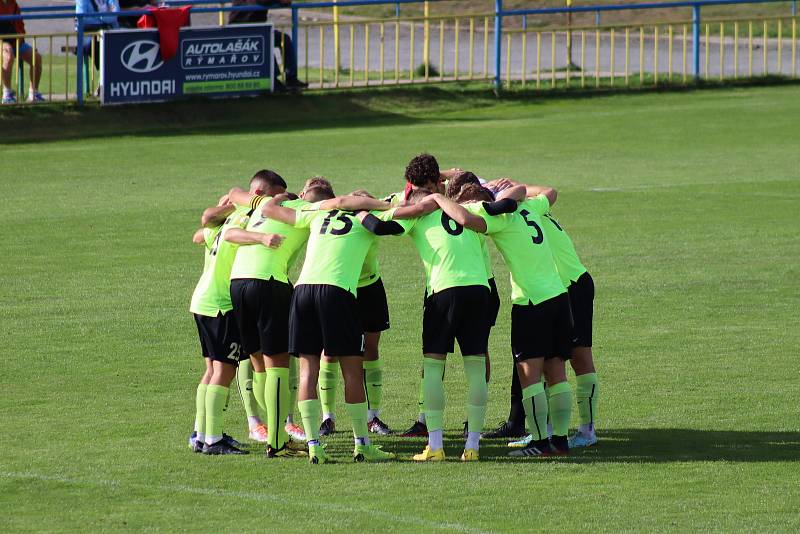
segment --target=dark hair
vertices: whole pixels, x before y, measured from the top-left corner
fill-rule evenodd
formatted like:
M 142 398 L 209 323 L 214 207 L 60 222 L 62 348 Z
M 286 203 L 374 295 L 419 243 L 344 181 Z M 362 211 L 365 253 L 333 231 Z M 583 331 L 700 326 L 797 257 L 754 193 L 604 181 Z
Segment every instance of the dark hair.
M 423 187 L 432 182 L 436 183 L 440 181 L 440 172 L 438 164 L 434 156 L 424 153 L 413 158 L 408 164 L 405 171 L 405 177 L 407 181 L 416 187 Z
M 487 202 L 492 202 L 494 198 L 490 191 L 482 186 L 471 183 L 468 183 L 462 187 L 453 200 L 460 203 L 480 201 Z
M 334 193 L 330 188 L 322 186 L 313 186 L 306 190 L 304 194 L 303 199 L 309 202 L 316 202 L 331 199 L 335 197 Z
M 447 182 L 446 197 L 455 198 L 459 193 L 462 188 L 469 184 L 480 185 L 480 181 L 474 173 L 468 171 L 464 171 L 456 175 Z
M 409 205 L 414 204 L 419 202 L 426 197 L 434 193 L 426 189 L 422 188 L 415 188 L 410 194 L 407 199 L 405 204 Z
M 271 187 L 279 187 L 285 189 L 287 188 L 287 184 L 281 176 L 274 171 L 263 169 L 254 174 L 250 181 L 252 187 L 253 182 L 260 181 L 266 186 Z

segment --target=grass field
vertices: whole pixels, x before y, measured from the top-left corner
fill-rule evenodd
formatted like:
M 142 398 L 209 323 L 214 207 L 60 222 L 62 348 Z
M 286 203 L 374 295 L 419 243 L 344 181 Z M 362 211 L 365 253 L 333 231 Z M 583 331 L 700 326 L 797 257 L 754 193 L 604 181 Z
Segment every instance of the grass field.
M 6 531 L 143 530 L 466 532 L 599 531 L 797 531 L 800 527 L 800 429 L 797 418 L 800 287 L 798 123 L 800 88 L 778 87 L 541 100 L 509 97 L 506 101 L 456 90 L 264 99 L 105 110 L 37 109 L 0 113 L 0 192 L 8 222 L 0 265 L 1 343 L 0 523 Z M 325 173 L 342 192 L 363 186 L 379 194 L 400 190 L 405 161 L 424 149 L 437 155 L 444 166 L 459 165 L 485 176 L 508 176 L 556 185 L 561 192 L 554 212 L 570 232 L 597 285 L 595 351 L 602 383 L 598 447 L 564 459 L 511 462 L 503 442 L 483 442 L 481 464 L 458 463 L 465 386 L 458 355 L 449 357 L 445 448 L 453 461 L 440 465 L 350 464 L 351 439 L 341 431 L 328 444 L 338 464 L 313 467 L 301 461 L 266 460 L 258 446 L 248 458 L 192 455 L 185 443 L 193 421 L 194 389 L 203 365 L 187 303 L 202 266 L 202 251 L 189 241 L 203 207 L 262 167 L 278 169 L 295 188 L 310 174 Z M 382 345 L 386 364 L 384 420 L 400 429 L 414 419 L 420 359 L 422 268 L 409 240 L 386 237 L 381 253 L 393 324 Z M 495 366 L 487 422 L 493 426 L 506 415 L 510 371 L 508 281 L 498 254 L 495 263 L 504 304 L 490 343 Z M 228 432 L 243 439 L 246 427 L 240 402 L 234 398 L 227 414 Z M 422 440 L 378 439 L 405 459 L 423 446 Z M 340 428 L 349 423 L 340 403 Z

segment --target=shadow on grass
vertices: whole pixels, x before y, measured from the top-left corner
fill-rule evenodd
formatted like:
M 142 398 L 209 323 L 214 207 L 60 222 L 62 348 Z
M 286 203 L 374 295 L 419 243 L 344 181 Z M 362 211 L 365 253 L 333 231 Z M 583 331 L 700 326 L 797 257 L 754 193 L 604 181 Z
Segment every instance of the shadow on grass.
M 534 89 L 513 86 L 497 95 L 486 82 L 473 82 L 397 87 L 379 87 L 315 92 L 299 95 L 288 94 L 236 99 L 192 99 L 165 103 L 102 107 L 94 102 L 81 107 L 71 103 L 13 106 L 0 109 L 0 144 L 11 144 L 70 139 L 128 136 L 220 135 L 235 134 L 271 133 L 313 129 L 380 126 L 422 123 L 439 119 L 438 114 L 455 111 L 468 111 L 495 105 L 498 101 L 542 104 L 549 100 L 582 100 L 623 94 L 642 95 L 664 92 L 683 92 L 699 90 L 796 84 L 800 82 L 775 76 L 745 80 L 720 82 L 708 81 L 696 84 L 663 84 L 658 87 L 627 88 L 623 87 Z M 478 121 L 491 119 L 465 117 L 447 119 L 457 121 Z
M 532 458 L 509 458 L 508 453 L 514 449 L 507 447 L 507 440 L 482 440 L 480 454 L 482 462 L 552 462 L 576 464 L 611 463 L 651 463 L 724 461 L 729 462 L 800 462 L 800 432 L 764 432 L 681 429 L 613 429 L 603 431 L 596 446 L 586 449 L 575 449 L 568 457 Z M 426 438 L 401 438 L 397 436 L 373 436 L 373 442 L 383 446 L 385 450 L 395 452 L 400 460 L 410 460 L 411 456 L 422 451 L 426 443 Z M 352 447 L 351 433 L 343 429 L 321 441 L 328 444 L 330 454 L 340 462 L 347 461 L 347 456 Z M 464 441 L 460 431 L 449 431 L 444 433 L 447 461 L 459 461 Z M 247 442 L 243 446 L 254 455 L 264 455 L 264 445 Z
M 611 429 L 601 432 L 598 445 L 587 449 L 577 449 L 568 457 L 559 458 L 554 461 L 573 463 L 650 463 L 708 461 L 752 462 L 788 461 L 795 462 L 800 461 L 800 432 L 765 432 L 677 429 Z M 506 456 L 509 450 L 506 443 L 486 440 L 482 445 L 482 459 L 505 461 L 514 459 Z

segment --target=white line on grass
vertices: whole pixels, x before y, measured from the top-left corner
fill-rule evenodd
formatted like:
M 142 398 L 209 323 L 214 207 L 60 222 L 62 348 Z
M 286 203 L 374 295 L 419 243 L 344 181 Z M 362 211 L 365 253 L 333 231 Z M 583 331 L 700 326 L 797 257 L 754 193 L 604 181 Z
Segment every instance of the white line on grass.
M 0 477 L 20 479 L 32 479 L 41 481 L 100 487 L 123 487 L 150 490 L 157 490 L 175 493 L 180 492 L 201 495 L 239 498 L 317 509 L 324 508 L 334 512 L 342 512 L 352 514 L 363 514 L 386 520 L 420 526 L 426 528 L 461 532 L 471 534 L 492 534 L 492 531 L 487 531 L 452 522 L 438 522 L 410 516 L 398 515 L 367 508 L 360 508 L 337 504 L 320 502 L 308 503 L 286 499 L 266 494 L 179 485 L 151 485 L 121 482 L 116 480 L 95 478 L 89 479 L 77 479 L 56 475 L 47 475 L 30 472 L 0 472 Z

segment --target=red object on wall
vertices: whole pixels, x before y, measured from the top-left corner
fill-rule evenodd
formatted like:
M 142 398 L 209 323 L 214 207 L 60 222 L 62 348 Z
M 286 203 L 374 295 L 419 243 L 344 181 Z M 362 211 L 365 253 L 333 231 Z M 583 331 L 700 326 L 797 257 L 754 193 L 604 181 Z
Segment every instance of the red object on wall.
M 192 6 L 184 6 L 179 8 L 149 8 L 150 14 L 141 16 L 137 23 L 137 27 L 142 28 L 157 28 L 159 32 L 160 52 L 162 60 L 166 61 L 172 58 L 177 52 L 179 45 L 179 32 L 181 27 L 189 25 L 190 17 L 190 10 Z

